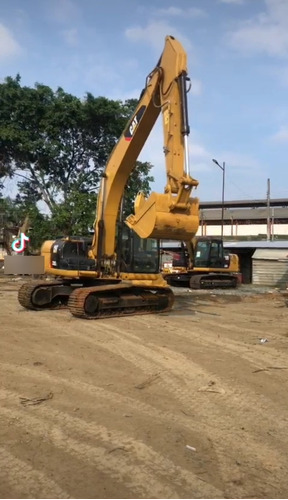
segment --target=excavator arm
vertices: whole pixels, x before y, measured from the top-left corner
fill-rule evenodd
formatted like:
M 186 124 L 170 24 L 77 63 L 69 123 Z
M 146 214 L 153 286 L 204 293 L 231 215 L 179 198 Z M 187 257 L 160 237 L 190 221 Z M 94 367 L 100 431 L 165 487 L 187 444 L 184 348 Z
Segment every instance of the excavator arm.
M 134 114 L 112 152 L 107 164 L 101 186 L 96 212 L 95 231 L 91 249 L 91 257 L 97 258 L 112 257 L 115 250 L 116 223 L 120 204 L 129 176 L 135 167 L 136 161 L 160 113 L 162 114 L 164 137 L 164 151 L 166 167 L 167 181 L 164 194 L 152 193 L 147 200 L 140 193 L 135 202 L 135 213 L 126 220 L 127 225 L 142 238 L 172 239 L 187 241 L 191 239 L 197 231 L 199 223 L 198 199 L 190 197 L 192 188 L 197 187 L 198 182 L 190 176 L 189 167 L 187 137 L 189 133 L 187 102 L 187 56 L 182 46 L 173 36 L 166 36 L 163 52 L 156 66 L 146 79 L 146 84 Z

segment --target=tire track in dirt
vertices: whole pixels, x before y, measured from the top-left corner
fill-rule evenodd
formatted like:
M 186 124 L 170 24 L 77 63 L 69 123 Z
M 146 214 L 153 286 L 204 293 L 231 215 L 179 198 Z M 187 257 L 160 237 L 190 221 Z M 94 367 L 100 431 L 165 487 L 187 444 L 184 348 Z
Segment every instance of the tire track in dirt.
M 160 410 L 149 404 L 129 396 L 120 394 L 112 390 L 107 389 L 78 380 L 77 381 L 59 376 L 54 376 L 45 372 L 37 370 L 37 369 L 24 366 L 21 366 L 21 377 L 30 380 L 32 385 L 35 380 L 46 383 L 48 389 L 59 387 L 60 389 L 64 387 L 72 390 L 76 393 L 85 393 L 90 397 L 94 397 L 96 401 L 103 400 L 103 401 L 112 405 L 113 403 L 122 408 L 124 413 L 129 408 L 136 412 L 143 413 L 154 418 L 171 419 L 180 419 L 183 424 L 188 422 L 186 418 L 181 417 L 181 414 L 175 416 L 172 412 Z M 19 375 L 18 373 L 19 367 L 13 364 L 1 362 L 1 367 L 6 371 L 8 376 L 14 378 L 17 382 Z
M 204 433 L 199 437 L 199 429 L 195 429 L 193 434 L 193 426 L 190 418 L 181 414 L 177 406 L 174 413 L 160 409 L 127 396 L 122 396 L 114 392 L 84 383 L 80 383 L 58 377 L 52 376 L 34 369 L 25 367 L 21 367 L 21 376 L 29 381 L 34 382 L 36 375 L 40 381 L 50 384 L 44 388 L 55 391 L 55 387 L 67 387 L 71 388 L 75 391 L 75 395 L 70 394 L 70 399 L 77 400 L 79 391 L 93 397 L 98 404 L 105 404 L 106 412 L 117 403 L 118 416 L 120 412 L 133 412 L 133 417 L 134 427 L 138 421 L 143 427 L 143 420 L 146 428 L 155 427 L 155 421 L 159 426 L 159 430 L 167 428 L 167 438 L 165 441 L 161 440 L 166 456 L 175 454 L 173 447 L 173 435 L 169 436 L 172 424 L 176 435 L 183 432 L 182 444 L 183 448 L 180 448 L 180 458 L 183 454 L 185 450 L 186 439 L 196 445 L 201 458 L 200 462 L 204 465 L 200 469 L 205 469 L 205 480 L 207 484 L 211 483 L 211 488 L 221 489 L 222 480 L 219 474 L 217 458 L 213 450 L 213 446 Z M 5 364 L 5 369 L 10 379 L 13 375 L 17 381 L 17 374 L 14 369 L 13 365 Z M 199 466 L 197 460 L 195 464 L 191 463 L 188 468 L 195 472 L 199 471 Z M 178 457 L 176 462 L 181 463 L 183 460 Z M 97 414 L 97 408 L 95 408 L 93 413 Z M 177 451 L 180 444 L 176 444 Z M 137 396 L 140 392 L 136 390 Z M 192 433 L 191 441 L 189 438 Z
M 218 348 L 219 346 L 219 341 L 215 342 L 215 340 L 216 339 L 211 339 L 211 337 L 209 338 L 209 342 L 208 341 L 203 341 L 203 338 L 205 338 L 205 335 L 201 340 L 201 334 L 197 340 L 201 342 L 206 346 L 209 345 L 210 341 L 214 341 Z M 145 353 L 142 348 L 141 358 L 142 360 L 146 358 L 148 361 L 151 357 L 151 356 L 149 351 Z M 122 356 L 123 359 L 127 360 L 127 356 L 123 356 L 123 350 L 120 354 L 117 350 L 110 348 L 110 351 L 119 356 Z M 241 350 L 241 345 L 242 344 L 236 343 L 234 347 L 229 351 L 233 350 L 236 354 L 236 349 Z M 223 351 L 227 350 L 227 346 L 223 345 L 225 343 L 220 341 L 220 346 Z M 139 361 L 138 359 L 136 363 L 134 359 L 130 359 L 130 360 L 135 366 L 139 366 Z M 116 328 L 114 326 L 112 330 L 110 327 L 110 333 L 112 332 L 111 331 L 115 332 Z M 142 363 L 142 369 L 147 372 L 147 366 L 143 368 L 143 361 Z M 120 335 L 122 341 L 123 338 L 123 332 L 120 331 Z M 201 375 L 205 374 L 205 373 L 202 369 L 201 374 Z M 185 335 L 185 330 L 182 330 L 184 331 L 180 333 Z M 159 359 L 156 359 L 155 362 L 158 363 Z M 196 370 L 194 365 L 194 375 Z M 134 337 L 137 341 L 137 337 L 133 336 Z M 83 339 L 84 340 L 82 335 L 81 340 Z M 153 369 L 155 369 L 155 366 L 153 366 Z M 242 354 L 243 352 L 243 348 L 241 353 Z M 91 343 L 91 338 L 89 340 Z M 266 363 L 266 367 L 267 365 L 269 363 Z M 71 336 L 71 332 L 70 330 L 70 334 Z M 191 363 L 189 360 L 189 364 Z M 171 383 L 170 381 L 170 385 L 171 387 Z M 78 337 L 78 335 L 75 336 Z M 263 349 L 262 352 L 264 351 Z M 226 391 L 227 393 L 227 388 Z
M 229 353 L 238 357 L 241 353 L 241 357 L 252 364 L 251 369 L 261 369 L 275 365 L 275 359 L 277 362 L 277 366 L 283 367 L 286 363 L 288 368 L 287 356 L 283 354 L 269 345 L 269 350 L 265 346 L 261 351 L 257 349 L 260 346 L 256 346 L 257 352 L 253 352 L 250 343 L 248 346 L 238 341 L 225 337 L 219 338 L 203 329 L 197 327 L 197 332 L 193 331 L 187 332 L 187 329 L 183 328 L 178 323 L 174 324 L 177 329 L 162 323 L 166 330 L 173 335 L 182 339 L 186 338 L 191 342 L 192 339 L 205 347 L 211 347 L 212 344 L 221 349 L 222 353 Z M 63 328 L 58 332 L 56 325 L 50 340 L 54 338 L 64 337 L 71 338 L 71 328 L 68 333 L 63 332 Z M 103 330 L 105 327 L 105 322 L 100 325 L 101 331 L 101 335 L 97 330 L 97 342 L 105 343 L 105 338 L 103 338 Z M 140 341 L 144 340 L 139 337 L 126 333 L 122 330 L 120 334 L 121 338 L 126 337 Z M 222 322 L 217 324 L 219 329 L 229 331 L 229 327 L 225 326 L 225 322 Z M 82 336 L 75 333 L 76 338 L 80 343 L 82 340 Z M 211 325 L 211 333 L 214 326 L 212 322 L 206 321 L 205 324 Z M 145 325 L 138 317 L 137 323 Z M 110 331 L 117 330 L 114 326 Z M 73 328 L 75 325 L 68 325 Z M 47 324 L 45 318 L 44 324 Z M 95 334 L 94 330 L 91 335 Z M 241 331 L 241 326 L 238 330 Z M 9 345 L 8 340 L 6 345 Z
M 223 433 L 219 440 L 230 441 L 232 450 L 235 439 L 235 422 L 239 421 L 239 413 L 243 423 L 248 421 L 254 429 L 256 437 L 247 439 L 243 435 L 237 445 L 244 457 L 248 451 L 261 468 L 261 463 L 268 455 L 272 465 L 281 463 L 284 468 L 286 461 L 286 456 L 280 455 L 277 449 L 277 443 L 272 446 L 261 442 L 262 435 L 261 430 L 262 424 L 273 426 L 276 419 L 278 426 L 278 441 L 283 440 L 287 442 L 286 432 L 287 422 L 270 401 L 264 398 L 263 404 L 255 406 L 256 395 L 245 386 L 245 394 L 240 390 L 230 390 L 223 380 L 218 380 L 227 394 L 221 398 L 221 406 L 218 399 L 214 404 L 209 401 L 202 400 L 196 410 L 199 415 L 200 430 L 205 416 L 212 414 L 219 434 L 220 429 Z M 131 354 L 131 346 L 121 341 L 121 350 L 117 344 L 117 353 L 127 358 L 148 373 L 160 365 L 169 370 L 169 375 L 165 372 L 160 372 L 162 381 L 166 378 L 166 388 L 171 391 L 171 395 L 177 398 L 187 408 L 191 402 L 190 386 L 188 392 L 182 387 L 191 367 L 191 360 L 187 362 L 187 358 L 172 351 L 165 350 L 160 348 L 161 357 L 156 357 L 149 343 L 149 350 L 145 347 L 137 345 L 137 349 L 141 352 Z M 205 374 L 204 370 L 192 363 L 193 368 L 192 373 Z M 106 348 L 115 350 L 110 338 Z M 181 378 L 179 385 L 172 380 L 172 374 L 176 380 Z M 223 449 L 222 459 L 227 456 L 227 449 Z M 107 329 L 115 333 L 116 327 L 107 327 Z M 226 402 L 226 415 L 222 407 Z M 212 376 L 217 379 L 214 374 L 209 373 L 209 377 Z M 188 384 L 192 384 L 194 379 L 190 379 Z M 195 417 L 195 404 L 193 409 Z
M 36 470 L 23 461 L 18 459 L 6 449 L 1 446 L 0 449 L 0 494 L 1 498 L 55 498 L 64 499 L 71 498 L 68 493 L 62 490 L 54 481 L 49 478 L 42 472 Z
M 269 415 L 265 414 L 265 425 L 273 425 L 275 418 L 281 420 L 279 413 L 275 413 L 272 405 L 268 408 L 268 401 L 265 401 L 265 407 L 259 406 L 250 411 L 256 396 L 250 391 L 247 398 L 247 388 L 244 395 L 240 391 L 230 390 L 224 385 L 227 395 L 226 411 L 221 407 L 224 403 L 222 398 L 220 407 L 218 402 L 212 403 L 203 399 L 199 401 L 196 410 L 198 417 L 197 427 L 207 433 L 207 428 L 203 423 L 209 414 L 213 413 L 213 420 L 217 426 L 218 436 L 217 442 L 226 441 L 226 446 L 233 450 L 235 439 L 235 425 L 240 413 L 243 423 L 249 421 L 254 428 L 255 437 L 240 436 L 237 440 L 237 447 L 243 457 L 248 454 L 253 461 L 258 464 L 257 468 L 261 470 L 265 457 L 269 456 L 269 462 L 272 468 L 277 463 L 284 467 L 286 463 L 286 456 L 281 455 L 274 445 L 261 443 L 261 429 L 260 424 L 254 425 L 256 421 L 263 423 L 263 410 L 269 409 Z M 144 373 L 149 374 L 162 366 L 166 371 L 160 371 L 160 381 L 173 397 L 184 405 L 182 406 L 191 411 L 191 404 L 193 397 L 190 389 L 183 389 L 183 382 L 191 369 L 191 363 L 183 356 L 165 351 L 165 357 L 161 352 L 161 356 L 154 351 L 149 343 L 149 348 L 139 344 L 135 347 L 135 343 L 123 339 L 122 331 L 115 326 L 105 325 L 105 330 L 110 332 L 110 337 L 107 341 L 106 348 L 116 354 L 121 356 L 142 369 Z M 223 470 L 226 469 L 231 457 L 229 453 L 227 463 L 227 448 L 223 447 L 221 452 L 218 448 L 218 457 L 223 466 Z M 207 373 L 192 362 L 194 372 L 207 375 Z M 282 422 L 283 431 L 279 439 L 286 439 L 286 422 Z M 85 335 L 84 339 L 93 343 L 93 337 Z M 121 344 L 116 344 L 115 339 L 121 336 Z M 111 341 L 111 335 L 114 336 L 114 342 Z M 195 418 L 195 403 L 193 409 Z M 273 486 L 278 486 L 276 481 Z
M 237 390 L 228 386 L 226 382 L 212 371 L 208 371 L 197 363 L 189 359 L 184 355 L 170 349 L 166 347 L 164 348 L 149 342 L 144 346 L 142 339 L 134 335 L 128 335 L 132 340 L 128 338 L 124 339 L 121 329 L 105 325 L 106 331 L 109 331 L 110 336 L 105 345 L 102 346 L 118 356 L 141 368 L 143 372 L 150 375 L 160 370 L 162 381 L 166 382 L 167 388 L 171 387 L 179 392 L 179 380 L 181 385 L 189 383 L 189 390 L 199 391 L 199 382 L 212 379 L 218 383 L 216 384 L 224 389 L 223 401 L 228 398 L 230 404 L 233 397 L 244 406 L 244 411 L 250 408 L 256 396 L 254 392 L 245 388 L 245 396 L 240 388 Z M 268 406 L 273 418 L 279 417 L 279 412 L 268 399 L 263 398 L 263 402 Z M 95 345 L 92 334 L 82 336 L 82 338 Z M 185 405 L 191 403 L 192 396 L 187 396 L 187 392 L 185 389 Z M 111 341 L 111 336 L 114 337 L 114 342 Z
M 14 408 L 0 407 L 0 414 L 10 419 L 16 417 L 15 427 L 24 428 L 37 439 L 39 435 L 52 442 L 55 447 L 63 449 L 67 453 L 74 455 L 84 463 L 87 459 L 99 469 L 118 482 L 125 482 L 133 491 L 144 497 L 169 498 L 178 498 L 178 495 L 174 489 L 176 485 L 187 491 L 193 490 L 193 497 L 201 498 L 203 491 L 203 483 L 192 473 L 182 469 L 160 455 L 143 443 L 132 440 L 118 431 L 110 430 L 102 426 L 88 424 L 76 418 L 72 418 L 60 412 L 47 409 L 41 411 L 41 418 L 45 412 L 45 418 L 49 422 L 17 409 L 14 404 Z M 115 456 L 107 450 L 107 444 L 119 449 L 124 446 L 129 453 Z M 205 490 L 210 489 L 209 495 L 220 497 L 220 492 L 211 486 L 205 484 Z M 75 432 L 80 434 L 80 439 L 73 438 L 68 435 L 67 430 L 75 434 Z M 83 442 L 83 432 L 89 438 L 90 444 Z M 101 441 L 101 445 L 95 443 L 91 444 L 92 441 Z M 1 393 L 1 397 L 6 395 Z M 56 427 L 56 423 L 61 427 Z
M 41 421 L 27 414 L 23 416 L 20 411 L 12 411 L 2 407 L 0 411 L 1 416 L 9 419 L 17 416 L 22 421 L 17 421 L 15 425 L 29 431 L 36 439 L 42 436 L 42 440 L 51 443 L 56 448 L 62 450 L 65 454 L 74 456 L 81 462 L 90 462 L 99 470 L 109 476 L 110 480 L 116 482 L 121 488 L 121 484 L 125 484 L 127 488 L 132 490 L 137 495 L 141 497 L 149 497 L 153 494 L 160 498 L 177 498 L 176 493 L 168 488 L 163 485 L 153 477 L 149 477 L 149 474 L 142 470 L 141 466 L 130 465 L 127 461 L 124 456 L 117 456 L 107 455 L 107 451 L 104 447 L 88 445 L 74 438 L 69 438 L 63 431 L 52 424 L 47 426 Z M 43 430 L 45 433 L 43 439 Z
M 133 354 L 131 359 L 131 354 L 127 354 L 131 349 L 131 345 L 125 345 L 125 348 L 120 349 L 120 351 L 118 346 L 116 350 L 117 355 L 121 355 L 126 361 L 128 355 L 129 360 L 135 364 L 135 366 L 139 366 L 143 369 L 144 373 L 151 373 L 151 370 L 155 370 L 155 368 L 159 368 L 159 357 L 154 358 L 150 351 L 145 348 L 142 345 L 140 351 L 136 356 Z M 201 405 L 201 410 L 197 410 L 199 420 L 203 420 L 202 417 L 202 413 L 206 414 L 206 409 L 209 416 L 209 411 L 213 410 L 214 419 L 218 414 L 219 418 L 219 426 L 223 433 L 227 432 L 227 428 L 231 425 L 233 428 L 233 417 L 229 417 L 227 424 L 227 418 L 223 421 L 223 413 L 218 411 L 218 403 L 212 404 L 210 400 L 205 403 L 203 399 L 197 406 Z M 189 390 L 189 396 L 182 388 L 183 383 L 182 380 L 175 385 L 173 378 L 170 375 L 166 381 L 166 389 L 170 390 L 171 395 L 177 399 L 183 404 L 184 408 L 190 408 L 191 404 L 192 397 L 190 387 Z M 178 358 L 177 366 L 183 368 L 181 374 L 182 377 L 188 373 L 191 368 L 191 364 L 190 360 L 187 366 L 187 360 L 181 356 L 181 359 Z M 244 410 L 238 407 L 232 411 L 239 415 L 240 411 L 245 420 L 247 420 L 246 408 L 250 406 L 250 401 Z M 112 350 L 112 343 L 110 338 L 108 343 L 110 348 L 115 354 L 115 346 Z M 172 366 L 171 359 L 168 360 L 169 370 L 171 371 Z M 253 420 L 257 417 L 259 421 L 259 412 L 258 415 L 251 415 L 251 419 Z M 161 373 L 161 379 L 167 377 L 167 373 Z M 105 326 L 105 328 L 109 330 L 111 334 L 111 327 Z M 82 340 L 88 340 L 83 335 L 81 334 Z M 112 328 L 115 336 L 115 331 L 116 327 Z M 89 338 L 89 341 L 93 343 L 93 339 Z M 195 404 L 193 407 L 194 415 L 195 413 Z M 166 365 L 164 363 L 164 368 L 167 368 L 167 362 Z M 254 442 L 252 442 L 251 446 L 254 447 Z M 151 363 L 151 359 L 154 359 L 153 363 Z M 267 450 L 263 450 L 264 455 Z M 231 405 L 229 408 L 231 414 Z M 269 450 L 269 454 L 271 455 L 271 450 Z M 171 385 L 173 389 L 171 392 Z M 203 421 L 201 424 L 203 428 Z M 243 397 L 246 398 L 247 394 Z M 120 336 L 122 333 L 120 330 Z M 203 374 L 206 372 L 200 372 Z M 231 396 L 231 394 L 233 393 L 227 394 Z M 232 435 L 231 439 L 234 437 Z M 207 432 L 207 429 L 204 430 Z M 225 390 L 229 392 L 229 390 Z M 225 425 L 223 425 L 225 421 Z M 279 414 L 278 419 L 279 421 Z M 179 373 L 178 376 L 179 379 Z M 238 397 L 239 400 L 239 394 Z M 227 435 L 226 438 L 227 441 Z
M 117 443 L 121 436 L 138 444 L 139 440 L 132 439 L 127 425 L 123 432 L 119 419 L 119 411 L 131 411 L 135 414 L 134 427 L 140 417 L 147 422 L 147 427 L 153 426 L 152 419 L 163 424 L 162 436 L 173 422 L 173 433 L 177 426 L 198 433 L 200 439 L 209 436 L 214 445 L 217 456 L 217 468 L 210 467 L 213 474 L 222 476 L 222 480 L 224 496 L 245 497 L 265 497 L 269 495 L 280 497 L 286 483 L 283 474 L 287 467 L 284 456 L 287 441 L 286 434 L 283 439 L 284 412 L 281 407 L 281 398 L 274 408 L 265 386 L 262 396 L 251 389 L 248 377 L 243 378 L 240 371 L 240 360 L 248 356 L 245 344 L 229 338 L 234 325 L 228 322 L 230 314 L 222 313 L 213 321 L 205 316 L 198 316 L 197 329 L 192 317 L 160 316 L 98 321 L 87 328 L 87 323 L 68 319 L 66 312 L 61 312 L 50 321 L 48 313 L 38 315 L 37 325 L 40 330 L 39 343 L 32 352 L 38 356 L 43 348 L 43 334 L 48 325 L 52 334 L 51 343 L 58 337 L 60 345 L 54 353 L 57 360 L 56 373 L 60 372 L 57 365 L 66 359 L 70 361 L 82 342 L 90 356 L 100 348 L 112 354 L 111 363 L 116 363 L 119 372 L 129 363 L 126 371 L 128 395 L 118 393 L 125 388 L 114 383 L 115 391 L 97 387 L 97 375 L 94 383 L 85 384 L 86 370 L 80 371 L 81 363 L 76 362 L 80 372 L 69 374 L 67 364 L 62 371 L 63 376 L 53 378 L 45 373 L 46 367 L 30 369 L 11 362 L 7 372 L 7 381 L 16 387 L 17 378 L 21 377 L 26 382 L 26 390 L 31 380 L 31 390 L 47 384 L 55 386 L 55 398 L 50 405 L 59 405 L 61 385 L 71 392 L 65 395 L 76 399 L 81 392 L 87 399 L 87 405 L 91 395 L 96 404 L 90 414 L 97 418 L 97 408 L 103 403 L 103 411 L 99 425 L 104 423 L 104 447 L 107 451 L 105 432 L 117 432 L 114 427 L 121 427 L 122 435 L 113 434 Z M 143 391 L 133 388 L 133 378 L 129 378 L 130 367 L 133 375 L 146 377 L 159 372 L 158 380 Z M 219 374 L 218 365 L 214 363 L 211 346 L 215 351 L 215 356 L 219 356 L 233 367 L 233 360 L 239 359 L 234 379 L 227 377 L 223 369 Z M 211 377 L 226 390 L 225 394 L 198 393 L 196 389 Z M 57 429 L 62 426 L 56 415 L 45 416 L 46 405 L 41 408 L 29 409 L 33 415 L 44 419 L 47 423 L 51 420 Z M 243 329 L 251 336 L 251 329 L 245 318 L 241 323 L 241 315 L 237 313 L 234 319 L 238 329 L 233 330 L 235 335 Z M 147 446 L 161 457 L 167 456 L 162 442 L 156 440 Z M 102 418 L 109 409 L 116 410 L 114 422 L 107 423 Z M 265 346 L 256 362 L 264 364 L 266 359 L 272 359 Z M 85 442 L 85 433 L 80 426 L 76 432 L 77 441 Z M 213 334 L 215 323 L 218 331 L 222 329 L 221 346 Z M 64 429 L 64 435 L 73 438 L 73 422 L 68 421 L 72 431 Z M 191 455 L 191 460 L 201 457 L 203 449 L 197 447 L 197 453 Z M 189 416 L 183 417 L 180 412 L 188 406 L 191 411 Z M 244 417 L 247 431 L 240 432 L 239 425 Z M 270 378 L 281 381 L 280 372 L 272 373 Z M 19 359 L 21 346 L 11 346 Z M 164 331 L 169 339 L 165 348 L 159 344 L 164 344 Z M 68 341 L 69 355 L 65 353 L 65 336 Z M 193 342 L 199 355 L 199 359 L 193 353 Z M 265 433 L 272 427 L 273 434 L 270 438 Z M 185 353 L 185 341 L 189 344 L 190 352 Z M 44 343 L 45 349 L 49 348 L 49 338 Z M 75 343 L 75 350 L 71 349 L 71 338 Z M 201 344 L 201 335 L 206 335 L 205 342 Z M 236 457 L 241 463 L 241 467 L 234 462 Z M 210 367 L 208 361 L 210 352 L 212 354 Z M 66 413 L 60 412 L 59 419 L 64 415 L 64 422 Z M 4 375 L 8 363 L 3 365 Z M 30 337 L 28 329 L 26 336 L 29 342 Z M 228 328 L 221 328 L 225 321 Z M 88 381 L 92 383 L 93 377 L 89 376 Z M 37 331 L 33 326 L 33 337 Z M 24 319 L 28 324 L 28 314 Z M 54 354 L 49 353 L 49 361 Z M 270 381 L 263 376 L 263 381 Z M 30 340 L 31 349 L 34 343 Z
M 215 322 L 209 319 L 205 319 L 205 329 L 198 324 L 196 329 L 184 327 L 172 316 L 168 326 L 163 318 L 159 317 L 156 320 L 160 329 L 161 325 L 167 332 L 172 334 L 177 337 L 185 338 L 191 342 L 191 338 L 206 347 L 212 344 L 216 347 L 220 347 L 222 351 L 234 354 L 238 357 L 240 353 L 242 358 L 255 364 L 252 368 L 261 368 L 273 365 L 277 359 L 278 365 L 288 366 L 288 362 L 287 355 L 269 345 L 269 349 L 263 349 L 259 350 L 257 345 L 257 351 L 255 355 L 251 349 L 254 344 L 243 345 L 243 342 L 235 340 L 224 334 L 232 330 L 243 333 L 243 326 L 238 322 L 236 316 L 232 326 L 226 317 L 221 317 L 221 320 L 217 319 L 217 331 L 222 332 L 218 338 L 215 328 Z M 245 326 L 245 335 L 247 332 L 247 341 L 252 337 L 255 341 L 263 337 L 263 331 Z M 287 331 L 287 321 L 282 320 L 285 326 Z M 136 318 L 138 323 L 142 323 L 140 318 Z M 263 364 L 259 365 L 262 360 L 263 357 Z M 251 337 L 248 336 L 251 332 Z

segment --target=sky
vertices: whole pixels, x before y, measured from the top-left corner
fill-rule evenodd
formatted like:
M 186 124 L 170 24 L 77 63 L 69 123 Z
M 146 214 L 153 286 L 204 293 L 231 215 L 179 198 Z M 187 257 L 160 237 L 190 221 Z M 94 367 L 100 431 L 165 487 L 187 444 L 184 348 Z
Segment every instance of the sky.
M 59 86 L 82 99 L 87 91 L 94 95 L 123 100 L 139 96 L 147 76 L 155 66 L 162 52 L 166 35 L 172 35 L 181 42 L 188 55 L 188 70 L 193 85 L 188 97 L 190 127 L 189 152 L 191 175 L 199 181 L 199 186 L 194 193 L 202 201 L 220 201 L 222 194 L 222 171 L 211 161 L 214 157 L 222 166 L 225 161 L 225 200 L 265 198 L 267 194 L 267 181 L 269 177 L 272 198 L 288 198 L 288 0 L 124 0 L 24 0 L 1 0 L 0 27 L 0 80 L 20 73 L 22 85 L 34 86 L 35 82 L 46 84 L 55 89 Z M 166 182 L 166 175 L 163 148 L 162 126 L 159 120 L 151 133 L 138 159 L 153 163 L 154 190 L 162 193 Z M 11 194 L 12 186 L 8 182 L 5 194 Z

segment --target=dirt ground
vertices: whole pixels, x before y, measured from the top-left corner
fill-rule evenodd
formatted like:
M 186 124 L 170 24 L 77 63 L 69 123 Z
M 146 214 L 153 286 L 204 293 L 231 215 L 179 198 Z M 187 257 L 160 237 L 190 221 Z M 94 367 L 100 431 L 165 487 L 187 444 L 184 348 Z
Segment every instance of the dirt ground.
M 167 314 L 88 321 L 72 318 L 67 310 L 36 312 L 23 310 L 16 301 L 19 283 L 1 279 L 0 287 L 0 498 L 287 498 L 288 484 L 288 396 L 287 387 L 288 365 L 288 309 L 280 293 L 256 294 L 208 294 L 178 290 L 174 310 Z M 260 343 L 260 338 L 267 338 L 268 342 Z

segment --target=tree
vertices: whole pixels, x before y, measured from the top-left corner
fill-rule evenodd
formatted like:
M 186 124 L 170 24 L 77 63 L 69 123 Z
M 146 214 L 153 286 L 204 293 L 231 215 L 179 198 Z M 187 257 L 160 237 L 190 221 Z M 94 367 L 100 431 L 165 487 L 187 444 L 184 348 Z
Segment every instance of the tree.
M 0 86 L 0 180 L 7 176 L 16 178 L 19 192 L 15 200 L 9 200 L 13 207 L 13 219 L 18 215 L 21 219 L 30 213 L 32 241 L 36 244 L 41 241 L 63 235 L 80 234 L 86 235 L 93 226 L 95 216 L 97 193 L 102 172 L 111 152 L 136 106 L 137 101 L 133 99 L 123 102 L 110 100 L 104 97 L 95 97 L 89 92 L 82 101 L 59 87 L 55 92 L 47 86 L 37 83 L 34 88 L 20 86 L 21 79 L 18 74 L 15 79 L 8 77 Z M 137 162 L 136 167 L 128 181 L 125 193 L 124 216 L 133 212 L 133 202 L 138 191 L 143 191 L 146 195 L 150 192 L 149 183 L 154 178 L 149 175 L 152 164 Z M 42 199 L 48 209 L 49 215 L 42 215 L 37 204 Z
M 149 175 L 150 171 L 152 168 L 152 164 L 148 162 L 141 162 L 137 161 L 136 166 L 129 178 L 125 189 L 123 205 L 123 216 L 126 217 L 129 215 L 134 213 L 134 201 L 137 194 L 141 191 L 146 196 L 148 196 L 150 192 L 150 182 L 154 181 L 153 177 Z
M 104 97 L 94 97 L 89 92 L 83 101 L 60 88 L 54 91 L 47 86 L 36 83 L 35 88 L 21 87 L 19 74 L 15 79 L 8 77 L 0 87 L 0 179 L 7 175 L 19 177 L 18 187 L 22 199 L 36 202 L 43 200 L 52 214 L 58 203 L 64 203 L 71 193 L 78 190 L 89 193 L 98 190 L 100 177 L 110 153 L 122 131 L 136 101 L 131 100 L 124 103 L 110 100 Z
M 88 236 L 93 228 L 95 218 L 96 210 L 97 195 L 94 193 L 90 193 L 78 191 L 71 191 L 66 199 L 66 200 L 59 204 L 51 219 L 54 225 L 53 232 L 57 234 L 66 236 L 71 235 L 77 235 Z

